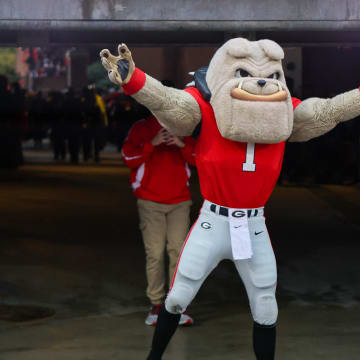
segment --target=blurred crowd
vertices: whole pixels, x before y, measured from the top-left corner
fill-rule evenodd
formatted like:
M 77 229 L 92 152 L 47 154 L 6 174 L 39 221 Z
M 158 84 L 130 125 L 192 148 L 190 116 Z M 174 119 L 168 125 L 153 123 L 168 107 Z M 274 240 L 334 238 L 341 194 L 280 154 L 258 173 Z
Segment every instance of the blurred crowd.
M 5 77 L 0 76 L 0 168 L 15 168 L 24 162 L 22 147 L 23 141 L 32 142 L 34 149 L 42 149 L 46 140 L 50 139 L 55 161 L 69 161 L 76 164 L 82 161 L 93 160 L 98 163 L 101 158 L 100 154 L 108 142 L 114 144 L 120 151 L 124 140 L 131 126 L 138 120 L 144 117 L 144 109 L 129 97 L 116 92 L 103 94 L 93 87 L 88 87 L 76 92 L 70 88 L 63 92 L 52 91 L 47 94 L 28 92 L 20 88 L 18 84 L 9 85 Z
M 64 49 L 57 47 L 37 47 L 33 48 L 22 48 L 23 62 L 27 63 L 30 73 L 33 78 L 56 77 L 64 76 L 66 73 L 66 68 L 69 64 L 69 58 Z
M 35 93 L 27 92 L 15 84 L 9 85 L 6 78 L 0 74 L 0 168 L 15 168 L 24 163 L 22 148 L 23 141 L 31 141 L 35 149 L 41 149 L 45 140 L 50 140 L 55 161 L 69 161 L 75 164 L 91 160 L 97 162 L 101 161 L 101 152 L 108 143 L 115 145 L 120 150 L 129 130 L 135 122 L 146 117 L 147 110 L 130 98 L 118 92 L 102 93 L 93 87 L 84 88 L 81 92 L 68 89 L 63 92 Z M 280 182 L 284 184 L 289 183 L 324 183 L 351 184 L 360 182 L 360 118 L 341 124 L 334 130 L 324 136 L 306 143 L 288 143 Z

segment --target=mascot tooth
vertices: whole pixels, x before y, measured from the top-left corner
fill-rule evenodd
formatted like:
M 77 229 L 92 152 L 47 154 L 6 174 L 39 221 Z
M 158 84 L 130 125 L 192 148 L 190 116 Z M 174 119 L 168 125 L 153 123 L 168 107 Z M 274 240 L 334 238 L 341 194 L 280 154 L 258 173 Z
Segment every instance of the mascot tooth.
M 273 190 L 280 173 L 286 141 L 306 141 L 326 133 L 340 123 L 360 115 L 360 93 L 358 88 L 329 99 L 313 98 L 302 101 L 292 98 L 286 85 L 282 64 L 284 53 L 279 45 L 269 40 L 249 41 L 242 38 L 235 38 L 227 42 L 217 50 L 208 67 L 201 68 L 194 73 L 194 82 L 185 91 L 163 86 L 160 82 L 136 68 L 129 49 L 123 44 L 119 45 L 117 57 L 105 49 L 99 54 L 111 81 L 121 86 L 126 93 L 150 109 L 162 125 L 176 135 L 190 135 L 201 121 L 201 128 L 196 147 L 196 162 L 202 194 L 205 200 L 198 219 L 190 231 L 179 259 L 176 274 L 165 304 L 165 308 L 160 312 L 148 360 L 160 360 L 165 349 L 176 329 L 180 315 L 194 298 L 205 279 L 221 260 L 231 258 L 245 286 L 254 322 L 253 331 L 253 347 L 257 360 L 274 360 L 275 352 L 276 324 L 278 311 L 275 295 L 277 275 L 275 258 L 265 223 L 264 207 Z

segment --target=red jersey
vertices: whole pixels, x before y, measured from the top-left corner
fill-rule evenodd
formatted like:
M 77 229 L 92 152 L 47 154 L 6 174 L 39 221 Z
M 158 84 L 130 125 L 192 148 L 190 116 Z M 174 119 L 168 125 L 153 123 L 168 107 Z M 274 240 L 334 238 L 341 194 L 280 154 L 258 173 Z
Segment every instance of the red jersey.
M 139 198 L 166 204 L 174 204 L 191 199 L 188 181 L 191 173 L 188 164 L 195 165 L 194 155 L 195 143 L 194 139 L 185 136 L 182 140 L 186 145 L 182 148 L 172 145 L 161 144 L 157 146 L 152 146 L 151 141 L 162 127 L 154 116 L 151 116 L 146 119 L 138 122 L 131 128 L 122 148 L 122 154 L 124 162 L 131 169 L 130 180 L 135 196 Z
M 243 143 L 227 139 L 221 136 L 217 126 L 214 113 L 211 104 L 205 101 L 199 91 L 195 88 L 187 88 L 186 91 L 193 96 L 200 106 L 202 115 L 201 132 L 196 145 L 196 164 L 199 175 L 200 185 L 202 194 L 205 199 L 220 205 L 232 208 L 255 208 L 264 206 L 273 191 L 281 170 L 285 146 L 285 142 L 274 144 L 259 144 Z M 293 98 L 294 109 L 301 101 Z

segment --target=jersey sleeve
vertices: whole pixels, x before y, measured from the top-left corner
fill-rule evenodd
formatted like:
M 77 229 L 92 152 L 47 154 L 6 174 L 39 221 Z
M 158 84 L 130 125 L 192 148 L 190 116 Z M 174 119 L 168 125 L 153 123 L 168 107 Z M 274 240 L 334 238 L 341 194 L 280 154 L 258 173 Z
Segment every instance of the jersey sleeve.
M 181 152 L 184 159 L 189 165 L 195 166 L 195 147 L 196 141 L 191 137 L 185 137 L 184 136 L 183 141 L 185 144 L 185 145 L 182 149 L 181 147 Z
M 146 129 L 141 122 L 136 124 L 131 128 L 127 137 L 124 142 L 121 153 L 125 164 L 127 166 L 130 168 L 138 168 L 142 164 L 147 161 L 153 152 L 154 148 L 150 141 L 144 141 L 144 136 L 146 132 Z
M 299 99 L 295 97 L 292 97 L 293 110 L 295 110 L 298 105 L 300 105 L 301 102 L 303 102 Z

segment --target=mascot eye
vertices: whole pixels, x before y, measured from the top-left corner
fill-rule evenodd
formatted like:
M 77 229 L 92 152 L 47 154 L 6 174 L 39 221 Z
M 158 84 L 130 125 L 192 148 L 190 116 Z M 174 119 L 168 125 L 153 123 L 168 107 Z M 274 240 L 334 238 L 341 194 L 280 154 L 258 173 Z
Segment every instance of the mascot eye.
M 242 77 L 251 77 L 251 74 L 245 70 L 241 69 L 237 69 L 235 75 L 235 76 L 239 78 Z
M 278 80 L 280 77 L 280 73 L 278 72 L 276 72 L 267 77 L 269 78 Z

